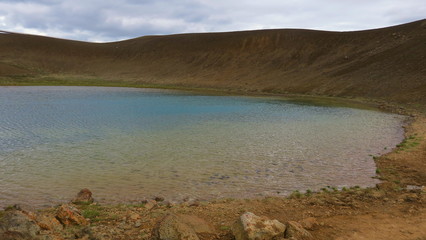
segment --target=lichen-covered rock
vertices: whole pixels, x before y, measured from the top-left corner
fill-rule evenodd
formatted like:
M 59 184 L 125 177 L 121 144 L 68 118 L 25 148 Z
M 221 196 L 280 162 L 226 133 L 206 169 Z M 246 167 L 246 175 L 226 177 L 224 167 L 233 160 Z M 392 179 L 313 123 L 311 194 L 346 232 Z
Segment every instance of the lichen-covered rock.
M 300 240 L 305 240 L 312 239 L 313 237 L 307 230 L 303 228 L 301 224 L 298 223 L 293 221 L 289 221 L 287 224 L 287 228 L 285 232 L 285 238 L 292 238 Z
M 41 214 L 42 215 L 38 215 L 36 220 L 41 229 L 46 230 L 59 232 L 60 231 L 64 228 L 63 227 L 59 221 L 53 216 Z
M 78 209 L 71 205 L 67 204 L 62 204 L 58 209 L 56 213 L 56 218 L 64 225 L 87 225 L 88 221 L 83 217 Z
M 6 212 L 0 221 L 0 239 L 4 240 L 7 239 L 37 239 L 36 235 L 37 236 L 40 230 L 40 228 L 32 218 L 31 218 L 25 213 L 19 210 L 15 210 L 6 211 Z
M 194 229 L 187 224 L 181 221 L 181 220 L 178 216 L 173 214 L 169 214 L 160 221 L 157 224 L 153 230 L 152 237 L 156 240 L 199 240 L 199 239 Z
M 276 239 L 284 236 L 284 233 L 286 229 L 286 226 L 280 222 L 276 220 L 271 220 L 265 217 L 260 217 L 250 212 L 245 212 L 247 213 L 242 214 L 235 224 L 232 227 L 232 231 L 234 236 L 236 240 L 265 240 Z
M 94 202 L 94 200 L 92 196 L 92 192 L 89 189 L 85 188 L 81 190 L 80 191 L 77 195 L 72 201 L 72 203 L 77 204 L 89 204 Z

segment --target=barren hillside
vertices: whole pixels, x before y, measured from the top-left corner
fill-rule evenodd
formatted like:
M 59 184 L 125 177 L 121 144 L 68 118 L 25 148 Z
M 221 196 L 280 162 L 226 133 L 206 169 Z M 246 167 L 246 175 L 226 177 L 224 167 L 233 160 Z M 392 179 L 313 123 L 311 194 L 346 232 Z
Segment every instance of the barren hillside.
M 148 36 L 124 41 L 109 43 L 89 43 L 22 34 L 0 32 L 0 83 L 10 85 L 17 84 L 24 79 L 31 79 L 36 85 L 38 78 L 49 76 L 70 76 L 136 84 L 149 84 L 175 86 L 226 89 L 253 92 L 294 93 L 352 97 L 363 97 L 388 100 L 404 103 L 426 103 L 426 19 L 412 23 L 381 29 L 351 32 L 332 32 L 294 29 L 247 31 L 239 32 L 191 34 L 160 36 Z

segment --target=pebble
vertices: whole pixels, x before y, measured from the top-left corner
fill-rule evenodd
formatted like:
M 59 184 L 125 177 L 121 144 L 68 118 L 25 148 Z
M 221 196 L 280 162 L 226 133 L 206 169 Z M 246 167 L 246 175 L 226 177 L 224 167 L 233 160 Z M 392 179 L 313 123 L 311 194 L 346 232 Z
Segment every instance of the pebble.
M 142 222 L 139 220 L 135 222 L 134 227 L 137 228 L 138 228 L 142 226 Z

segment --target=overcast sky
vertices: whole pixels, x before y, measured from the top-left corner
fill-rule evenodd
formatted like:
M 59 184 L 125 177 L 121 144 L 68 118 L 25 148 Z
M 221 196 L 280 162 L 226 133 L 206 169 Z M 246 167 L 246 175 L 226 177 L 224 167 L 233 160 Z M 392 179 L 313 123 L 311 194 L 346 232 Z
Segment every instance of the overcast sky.
M 369 29 L 400 24 L 426 18 L 426 0 L 234 0 L 85 0 L 0 0 L 0 30 L 51 36 L 55 37 L 87 41 L 95 41 L 100 42 L 122 40 L 147 35 L 170 34 L 194 32 L 212 32 L 280 28 L 300 28 L 342 31 Z

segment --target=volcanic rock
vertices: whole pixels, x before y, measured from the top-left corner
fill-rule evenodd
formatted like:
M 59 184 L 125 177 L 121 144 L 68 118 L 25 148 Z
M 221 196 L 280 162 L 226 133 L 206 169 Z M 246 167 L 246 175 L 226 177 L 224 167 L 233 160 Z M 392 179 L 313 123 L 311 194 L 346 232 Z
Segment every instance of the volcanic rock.
M 287 226 L 276 220 L 271 220 L 265 217 L 260 217 L 250 212 L 247 212 L 242 215 L 232 227 L 232 231 L 234 235 L 236 240 L 268 240 L 283 237 Z

